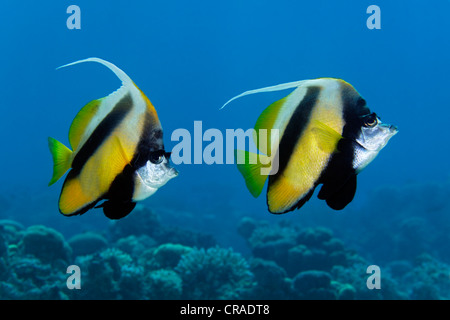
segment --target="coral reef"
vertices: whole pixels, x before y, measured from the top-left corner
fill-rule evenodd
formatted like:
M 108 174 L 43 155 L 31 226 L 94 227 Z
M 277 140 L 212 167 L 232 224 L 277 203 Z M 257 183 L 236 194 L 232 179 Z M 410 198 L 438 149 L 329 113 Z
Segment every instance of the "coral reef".
M 176 299 L 180 299 L 182 295 L 182 280 L 179 274 L 172 270 L 163 269 L 160 269 L 149 272 L 146 276 L 145 281 L 147 285 L 148 298 L 151 299 L 169 300 Z
M 249 218 L 243 218 L 238 227 L 238 231 L 246 240 L 254 257 L 251 264 L 251 270 L 255 276 L 255 284 L 249 298 L 254 299 L 335 299 L 343 300 L 354 299 L 450 299 L 450 278 L 448 274 L 450 266 L 426 255 L 419 256 L 413 265 L 405 260 L 395 260 L 382 269 L 382 290 L 368 289 L 366 282 L 368 278 L 367 267 L 371 264 L 353 250 L 347 249 L 343 242 L 335 237 L 330 230 L 322 227 L 310 228 L 301 228 L 281 222 L 272 226 L 265 222 L 258 222 Z M 411 221 L 407 227 L 415 236 L 418 223 Z
M 325 300 L 336 299 L 334 291 L 331 286 L 331 275 L 327 272 L 315 270 L 310 270 L 308 271 L 303 271 L 297 274 L 293 280 L 292 283 L 293 288 L 298 298 L 302 299 Z
M 91 254 L 101 250 L 102 249 L 107 247 L 107 240 L 101 235 L 97 233 L 91 232 L 86 232 L 84 233 L 75 235 L 68 240 L 68 243 L 72 249 L 74 255 L 77 256 Z
M 287 277 L 286 271 L 274 262 L 257 258 L 250 259 L 250 269 L 254 276 L 254 281 L 256 285 L 251 292 L 248 293 L 248 298 L 252 298 L 278 300 L 289 299 L 292 295 L 292 280 Z
M 264 222 L 257 224 L 254 220 L 253 222 L 248 218 L 244 218 L 238 227 L 238 231 L 247 241 L 255 257 L 267 260 L 272 260 L 285 270 L 290 277 L 294 277 L 299 272 L 309 270 L 313 270 L 330 271 L 332 266 L 339 265 L 347 265 L 352 255 L 350 251 L 345 249 L 343 244 L 340 240 L 333 237 L 330 230 L 323 228 L 308 228 L 300 229 L 297 227 L 287 226 L 282 224 L 270 225 Z
M 153 239 L 157 244 L 170 243 L 176 243 L 193 247 L 208 248 L 216 245 L 216 241 L 211 235 L 173 227 L 169 227 L 161 224 L 158 215 L 151 210 L 141 205 L 137 205 L 133 212 L 133 215 L 129 215 L 119 221 L 112 221 L 109 233 L 111 240 L 116 241 L 122 238 L 130 236 L 134 236 L 138 237 L 144 235 Z
M 245 290 L 252 285 L 252 276 L 247 261 L 239 254 L 230 249 L 209 246 L 216 243 L 211 236 L 177 228 L 164 227 L 158 224 L 156 229 L 151 223 L 158 223 L 158 217 L 147 210 L 141 209 L 142 214 L 147 214 L 148 218 L 132 227 L 129 221 L 121 225 L 114 223 L 106 237 L 94 232 L 88 232 L 75 235 L 67 241 L 61 233 L 51 228 L 40 225 L 36 225 L 26 228 L 11 221 L 0 221 L 0 299 L 162 299 L 178 299 L 182 298 L 203 299 L 222 299 L 243 297 Z M 67 288 L 66 282 L 69 276 L 66 272 L 67 268 L 71 263 L 80 267 L 81 290 Z
M 430 224 L 420 217 L 406 217 L 398 220 L 399 233 L 389 239 L 392 246 L 389 253 L 396 258 L 381 265 L 381 290 L 369 289 L 366 282 L 369 276 L 367 269 L 373 257 L 379 254 L 376 250 L 366 257 L 348 247 L 344 241 L 336 237 L 331 230 L 324 227 L 302 227 L 282 220 L 278 223 L 258 221 L 248 217 L 242 218 L 237 227 L 237 232 L 246 242 L 250 252 L 246 257 L 232 249 L 220 247 L 211 235 L 162 225 L 157 214 L 141 206 L 136 213 L 118 221 L 114 221 L 106 232 L 100 233 L 91 231 L 74 235 L 67 241 L 62 233 L 42 225 L 33 225 L 26 228 L 12 220 L 0 220 L 0 299 L 194 299 L 317 299 L 326 300 L 379 299 L 450 299 L 450 266 L 439 258 L 443 253 L 442 249 L 428 250 L 430 243 L 412 247 L 407 243 L 415 244 L 416 238 L 424 238 Z M 66 272 L 68 265 L 77 265 L 80 269 L 81 289 L 68 289 L 66 282 L 69 276 Z M 370 243 L 370 238 L 362 236 L 360 243 Z
M 24 254 L 31 254 L 38 258 L 44 262 L 52 262 L 59 259 L 67 262 L 72 253 L 70 247 L 65 240 L 62 234 L 55 230 L 41 225 L 35 225 L 27 228 L 24 233 L 19 245 Z
M 217 247 L 213 247 L 206 250 L 194 248 L 188 253 L 182 256 L 174 270 L 181 275 L 184 287 L 183 294 L 183 298 L 188 299 L 235 299 L 242 298 L 251 287 L 253 274 L 250 271 L 248 263 L 240 254 L 236 253 L 231 249 L 225 249 Z

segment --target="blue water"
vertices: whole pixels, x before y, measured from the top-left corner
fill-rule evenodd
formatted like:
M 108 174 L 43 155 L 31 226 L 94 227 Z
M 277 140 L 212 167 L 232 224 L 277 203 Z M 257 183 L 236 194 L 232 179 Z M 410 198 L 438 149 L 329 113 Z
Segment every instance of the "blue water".
M 117 239 L 110 239 L 110 221 L 97 209 L 80 216 L 64 217 L 58 211 L 57 203 L 62 181 L 48 188 L 52 170 L 52 161 L 47 146 L 47 137 L 51 136 L 67 144 L 70 123 L 80 108 L 90 101 L 108 95 L 120 86 L 118 79 L 102 65 L 90 63 L 59 70 L 58 66 L 88 57 L 99 57 L 112 62 L 125 71 L 152 101 L 162 122 L 166 149 L 171 149 L 177 142 L 171 140 L 171 133 L 178 128 L 188 129 L 193 134 L 194 121 L 202 121 L 203 129 L 251 128 L 262 110 L 272 102 L 285 96 L 289 91 L 263 94 L 240 99 L 222 110 L 218 110 L 228 99 L 244 91 L 286 82 L 323 77 L 342 78 L 354 86 L 383 121 L 397 125 L 400 131 L 373 162 L 360 174 L 355 200 L 342 211 L 334 212 L 314 195 L 302 209 L 280 216 L 271 215 L 267 210 L 264 195 L 255 200 L 247 190 L 241 176 L 234 165 L 180 164 L 177 168 L 181 174 L 141 204 L 157 214 L 163 226 L 180 228 L 202 234 L 212 234 L 219 248 L 230 248 L 250 262 L 254 257 L 270 259 L 257 253 L 237 231 L 241 218 L 249 217 L 258 222 L 266 221 L 276 234 L 281 224 L 300 230 L 309 227 L 324 227 L 370 264 L 379 265 L 397 285 L 400 296 L 381 295 L 381 298 L 420 298 L 418 286 L 426 283 L 433 299 L 450 299 L 450 284 L 431 278 L 415 278 L 419 284 L 404 279 L 407 274 L 425 274 L 427 269 L 416 262 L 425 255 L 450 282 L 450 256 L 446 249 L 450 241 L 450 207 L 447 202 L 450 191 L 448 134 L 446 130 L 449 117 L 448 81 L 450 45 L 449 0 L 431 3 L 420 1 L 268 1 L 151 1 L 143 2 L 119 1 L 96 2 L 79 0 L 75 3 L 64 1 L 47 4 L 34 1 L 5 2 L 0 10 L 1 110 L 0 128 L 2 140 L 0 218 L 19 222 L 25 228 L 34 225 L 42 225 L 59 231 L 66 240 L 85 231 L 97 232 L 108 238 L 108 248 L 115 248 Z M 13 269 L 11 244 L 18 245 L 18 254 L 26 258 L 19 238 L 5 245 L 9 247 L 4 276 L 0 271 L 0 298 L 9 299 L 35 298 L 22 288 L 20 294 L 8 295 L 7 284 L 11 282 Z M 81 10 L 81 30 L 69 30 L 66 26 L 67 6 L 77 4 Z M 369 30 L 366 25 L 368 5 L 377 4 L 381 10 L 381 29 Z M 393 271 L 397 261 L 409 265 L 400 276 Z M 262 291 L 254 290 L 251 299 L 265 298 Z M 277 298 L 309 298 L 303 295 L 282 295 Z M 65 264 L 75 264 L 79 262 L 73 254 Z M 361 275 L 362 287 L 368 275 L 363 269 Z M 122 294 L 104 297 L 114 299 L 127 297 Z M 299 278 L 295 272 L 287 275 L 293 280 Z M 167 298 L 144 295 L 136 298 Z M 193 298 L 212 298 L 204 294 Z M 327 269 L 333 280 L 336 274 Z M 72 292 L 65 295 L 76 298 Z

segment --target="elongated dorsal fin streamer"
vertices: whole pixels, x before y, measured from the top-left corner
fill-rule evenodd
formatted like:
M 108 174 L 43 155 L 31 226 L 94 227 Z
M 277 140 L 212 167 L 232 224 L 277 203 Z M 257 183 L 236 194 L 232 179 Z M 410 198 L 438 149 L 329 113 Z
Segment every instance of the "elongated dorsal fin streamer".
M 232 98 L 225 103 L 219 110 L 223 109 L 224 107 L 233 101 L 244 96 L 260 93 L 276 91 L 287 90 L 285 89 L 295 88 L 300 86 L 310 80 L 302 80 L 300 81 L 290 82 L 262 88 L 246 91 Z
M 66 67 L 81 63 L 88 62 L 97 62 L 104 65 L 114 72 L 117 77 L 121 80 L 124 85 L 131 85 L 134 83 L 133 82 L 129 76 L 123 71 L 119 68 L 113 64 L 109 62 L 99 58 L 93 57 L 85 59 L 76 61 L 56 68 L 56 70 Z

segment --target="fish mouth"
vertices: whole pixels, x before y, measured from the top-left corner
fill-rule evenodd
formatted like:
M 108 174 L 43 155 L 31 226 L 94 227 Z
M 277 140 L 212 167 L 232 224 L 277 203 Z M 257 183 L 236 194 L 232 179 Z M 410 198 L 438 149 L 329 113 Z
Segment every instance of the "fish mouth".
M 178 176 L 179 172 L 174 167 L 170 167 L 169 171 L 167 172 L 169 173 L 167 173 L 170 178 L 174 178 L 174 177 Z
M 154 188 L 159 188 L 164 185 L 170 180 L 178 175 L 178 171 L 174 168 L 167 162 L 160 164 L 156 165 L 148 161 L 146 165 L 136 170 L 136 173 L 144 185 Z
M 393 125 L 389 125 L 389 130 L 393 135 L 398 133 L 398 131 L 399 131 L 397 126 Z

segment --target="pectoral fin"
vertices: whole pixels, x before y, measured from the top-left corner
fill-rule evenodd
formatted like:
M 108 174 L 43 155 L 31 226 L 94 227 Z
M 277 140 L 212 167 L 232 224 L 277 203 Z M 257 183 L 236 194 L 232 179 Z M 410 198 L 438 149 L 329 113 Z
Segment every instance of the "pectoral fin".
M 332 128 L 320 121 L 314 120 L 313 126 L 311 130 L 315 138 L 318 145 L 321 150 L 327 153 L 332 153 L 338 151 L 337 147 L 339 140 L 343 139 L 342 135 L 337 132 Z

